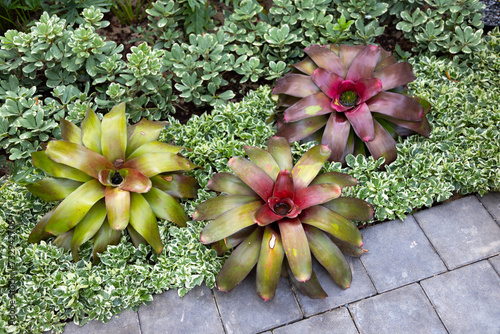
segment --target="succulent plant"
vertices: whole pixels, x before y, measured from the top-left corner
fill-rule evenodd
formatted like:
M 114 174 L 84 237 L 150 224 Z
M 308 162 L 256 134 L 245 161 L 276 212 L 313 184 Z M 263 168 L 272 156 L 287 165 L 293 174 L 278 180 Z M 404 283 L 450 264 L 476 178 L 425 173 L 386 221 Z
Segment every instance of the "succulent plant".
M 283 264 L 289 268 L 291 280 L 307 295 L 313 298 L 325 298 L 326 294 L 321 287 L 313 271 L 311 253 L 327 270 L 337 284 L 343 288 L 349 288 L 351 281 L 351 270 L 341 251 L 352 256 L 359 256 L 364 252 L 361 234 L 351 220 L 369 220 L 373 214 L 373 207 L 364 201 L 354 198 L 341 197 L 341 187 L 356 185 L 358 181 L 346 174 L 333 172 L 317 175 L 331 154 L 328 146 L 320 145 L 310 148 L 294 166 L 290 146 L 287 140 L 281 137 L 270 137 L 267 150 L 255 147 L 244 147 L 250 161 L 242 157 L 233 157 L 227 163 L 234 173 L 216 173 L 207 184 L 209 189 L 226 194 L 212 198 L 198 205 L 193 215 L 194 220 L 213 220 L 201 232 L 201 241 L 205 244 L 210 244 L 221 254 L 231 248 L 236 247 L 224 265 L 217 278 L 217 286 L 222 291 L 230 291 L 245 278 L 256 264 L 257 292 L 262 299 L 268 300 L 274 297 Z
M 80 128 L 63 118 L 60 123 L 62 140 L 49 141 L 45 151 L 34 152 L 32 156 L 33 164 L 52 176 L 26 186 L 29 191 L 47 201 L 64 200 L 45 215 L 38 223 L 30 234 L 28 241 L 33 244 L 53 236 L 57 236 L 53 243 L 70 251 L 75 261 L 79 259 L 78 248 L 93 237 L 93 260 L 96 264 L 99 260 L 97 253 L 101 253 L 111 244 L 117 244 L 122 236 L 121 231 L 126 229 L 134 245 L 145 243 L 150 244 L 156 253 L 160 253 L 163 248 L 156 217 L 168 220 L 185 227 L 188 217 L 176 199 L 182 197 L 190 198 L 196 197 L 198 185 L 195 179 L 178 173 L 196 168 L 193 164 L 178 153 L 183 148 L 156 141 L 164 126 L 163 122 L 148 121 L 144 119 L 132 126 L 126 125 L 125 103 L 116 106 L 100 120 L 92 110 L 88 110 Z
M 324 46 L 312 45 L 304 50 L 309 57 L 293 65 L 295 70 L 276 81 L 273 94 L 279 94 L 278 107 L 287 107 L 278 119 L 278 131 L 276 135 L 285 137 L 291 142 L 302 140 L 316 140 L 332 150 L 330 160 L 345 163 L 346 154 L 367 154 L 366 147 L 375 159 L 384 157 L 386 165 L 395 160 L 397 155 L 395 139 L 399 136 L 404 136 L 416 133 L 426 136 L 430 135 L 430 125 L 426 117 L 431 105 L 424 99 L 406 94 L 405 85 L 415 79 L 411 64 L 404 62 L 397 62 L 395 57 L 389 52 L 375 45 L 360 46 L 342 45 L 338 46 L 330 45 Z

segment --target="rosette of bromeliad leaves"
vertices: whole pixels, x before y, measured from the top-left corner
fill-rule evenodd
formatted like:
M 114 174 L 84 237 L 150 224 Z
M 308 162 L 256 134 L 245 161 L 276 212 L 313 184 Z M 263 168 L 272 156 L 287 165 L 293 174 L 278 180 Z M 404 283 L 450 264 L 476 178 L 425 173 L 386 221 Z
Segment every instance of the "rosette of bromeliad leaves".
M 216 173 L 209 182 L 207 188 L 225 194 L 210 199 L 198 205 L 193 215 L 194 220 L 212 220 L 201 233 L 201 241 L 205 244 L 210 244 L 221 254 L 231 248 L 236 247 L 224 265 L 217 278 L 218 288 L 222 291 L 230 291 L 246 277 L 256 264 L 257 288 L 258 295 L 265 300 L 273 299 L 283 265 L 287 266 L 293 283 L 307 295 L 313 298 L 323 298 L 327 297 L 312 269 L 312 254 L 327 270 L 337 284 L 343 288 L 349 288 L 351 281 L 351 270 L 341 251 L 352 256 L 359 256 L 364 252 L 361 234 L 351 220 L 369 220 L 373 214 L 373 207 L 365 201 L 354 198 L 340 197 L 342 187 L 356 185 L 357 181 L 345 173 L 331 172 L 317 175 L 330 155 L 330 149 L 323 145 L 315 146 L 303 155 L 294 166 L 290 146 L 287 140 L 281 137 L 271 137 L 268 143 L 268 150 L 252 147 L 244 147 L 250 160 L 240 157 L 232 157 L 227 163 L 234 173 Z
M 374 45 L 360 46 L 342 45 L 338 46 L 332 45 L 323 46 L 312 45 L 304 50 L 308 57 L 302 61 L 293 65 L 294 71 L 277 80 L 272 94 L 279 94 L 278 107 L 287 107 L 278 119 L 278 131 L 276 135 L 286 137 L 289 142 L 315 140 L 328 147 L 333 151 L 330 160 L 344 163 L 347 154 L 361 154 L 365 155 L 369 152 L 376 160 L 383 156 L 387 165 L 397 158 L 396 141 L 397 137 L 418 133 L 427 137 L 430 133 L 430 126 L 426 117 L 431 105 L 424 99 L 406 94 L 406 84 L 416 79 L 410 64 L 406 62 L 397 62 L 395 57 L 380 47 Z
M 144 242 L 150 245 L 156 253 L 160 253 L 163 248 L 156 217 L 171 221 L 180 226 L 185 226 L 188 218 L 182 207 L 175 198 L 196 198 L 198 185 L 195 179 L 180 173 L 195 168 L 193 164 L 178 153 L 183 148 L 156 141 L 164 126 L 164 122 L 156 122 L 143 119 L 135 125 L 127 126 L 124 103 L 116 106 L 101 119 L 89 108 L 80 128 L 62 118 L 60 125 L 62 139 L 49 142 L 45 151 L 32 153 L 33 164 L 51 176 L 27 186 L 29 191 L 47 201 L 63 201 L 41 219 L 30 234 L 28 241 L 32 244 L 56 235 L 54 243 L 70 251 L 75 261 L 79 259 L 78 248 L 93 237 L 93 263 L 100 261 L 96 253 L 103 253 L 108 245 L 118 243 L 122 235 L 121 231 L 126 229 L 135 247 Z

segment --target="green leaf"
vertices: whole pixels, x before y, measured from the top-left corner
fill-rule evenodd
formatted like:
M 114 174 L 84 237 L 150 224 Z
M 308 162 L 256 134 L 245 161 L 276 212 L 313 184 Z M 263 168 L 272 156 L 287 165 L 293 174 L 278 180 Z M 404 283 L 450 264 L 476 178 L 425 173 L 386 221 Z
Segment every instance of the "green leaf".
M 122 103 L 112 108 L 110 112 L 104 115 L 102 122 L 101 143 L 103 156 L 113 163 L 116 160 L 124 160 L 127 142 L 127 127 L 125 113 L 125 103 Z
M 310 279 L 312 271 L 312 266 L 311 255 L 307 239 L 301 221 L 297 218 L 292 219 L 283 219 L 278 222 L 280 232 L 286 256 L 291 269 L 295 278 L 300 282 L 304 282 Z
M 131 193 L 130 216 L 130 224 L 134 229 L 139 234 L 150 244 L 158 255 L 163 249 L 163 244 L 162 244 L 156 217 L 148 202 L 144 197 L 144 196 L 138 193 Z

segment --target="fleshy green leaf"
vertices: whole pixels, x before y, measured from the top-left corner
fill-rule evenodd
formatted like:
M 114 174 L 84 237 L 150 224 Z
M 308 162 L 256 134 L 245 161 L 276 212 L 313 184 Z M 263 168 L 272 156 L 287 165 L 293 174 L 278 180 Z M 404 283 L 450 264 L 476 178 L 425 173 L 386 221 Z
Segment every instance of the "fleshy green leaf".
M 216 218 L 225 212 L 237 207 L 251 202 L 257 201 L 261 198 L 257 196 L 237 195 L 222 195 L 207 200 L 197 206 L 192 216 L 194 221 L 203 220 L 211 220 Z
M 73 237 L 71 241 L 71 250 L 74 261 L 77 262 L 79 259 L 78 250 L 81 245 L 92 238 L 100 229 L 107 215 L 106 206 L 103 200 L 100 200 L 92 207 L 81 221 L 75 226 Z
M 281 137 L 273 136 L 268 139 L 268 150 L 275 160 L 279 166 L 280 170 L 286 170 L 291 171 L 293 167 L 293 160 L 290 146 L 287 140 Z
M 270 177 L 274 181 L 280 171 L 280 168 L 275 160 L 271 154 L 267 151 L 260 148 L 256 147 L 245 146 L 244 148 L 251 162 L 252 162 L 266 172 Z
M 297 280 L 303 282 L 309 280 L 311 276 L 312 268 L 311 254 L 306 236 L 300 220 L 297 218 L 292 219 L 281 219 L 278 223 L 285 253 L 294 276 Z
M 154 187 L 159 189 L 163 191 L 172 196 L 179 198 L 196 198 L 199 187 L 197 180 L 193 177 L 179 174 L 170 174 L 166 175 L 158 175 L 151 178 L 152 183 Z
M 55 210 L 46 227 L 46 231 L 58 236 L 74 227 L 87 213 L 92 206 L 105 195 L 104 187 L 96 180 L 92 180 L 83 184 L 62 201 Z
M 189 171 L 197 167 L 188 160 L 178 154 L 168 153 L 147 153 L 149 154 L 144 154 L 127 161 L 123 164 L 122 168 L 130 168 L 138 170 L 141 173 L 148 178 L 156 175 L 162 173 L 176 171 Z
M 323 289 L 313 269 L 312 271 L 310 279 L 304 282 L 301 282 L 296 279 L 293 274 L 287 262 L 286 266 L 290 277 L 292 284 L 300 291 L 305 295 L 312 299 L 324 299 L 329 296 Z
M 48 174 L 57 177 L 61 178 L 65 178 L 77 181 L 84 182 L 88 181 L 92 179 L 92 177 L 85 173 L 75 168 L 68 166 L 64 164 L 58 163 L 52 160 L 46 155 L 45 151 L 41 151 L 32 153 L 33 165 L 36 167 L 41 169 Z
M 300 189 L 295 192 L 294 203 L 299 206 L 303 210 L 312 206 L 325 203 L 333 199 L 338 198 L 341 194 L 341 189 L 338 185 L 334 184 L 319 184 L 313 185 Z
M 82 145 L 82 134 L 80 128 L 74 124 L 64 119 L 61 119 L 60 121 L 61 135 L 62 139 L 69 142 Z
M 121 231 L 112 229 L 107 219 L 101 224 L 101 227 L 94 237 L 93 250 L 93 265 L 99 264 L 100 260 L 97 254 L 102 253 L 106 250 L 108 245 L 116 245 L 119 243 L 121 236 Z
M 120 159 L 124 161 L 127 142 L 127 125 L 125 113 L 125 103 L 120 103 L 120 104 L 112 108 L 110 112 L 104 115 L 102 122 L 101 143 L 103 156 L 111 162 Z
M 258 261 L 261 245 L 263 232 L 264 228 L 258 228 L 236 248 L 228 259 L 224 264 L 217 278 L 217 286 L 219 290 L 227 292 L 230 291 L 245 278 Z
M 267 225 L 264 230 L 256 272 L 257 292 L 262 299 L 267 300 L 273 299 L 280 276 L 284 255 L 284 251 L 280 235 Z
M 258 194 L 254 191 L 237 176 L 231 173 L 222 172 L 214 174 L 207 184 L 207 188 L 208 188 L 214 191 L 226 193 L 232 195 L 244 195 L 253 196 Z
M 102 153 L 101 144 L 101 123 L 98 117 L 95 112 L 88 108 L 86 113 L 86 117 L 84 119 L 81 124 L 82 134 L 82 141 L 83 145 L 92 150 L 100 154 Z
M 48 238 L 53 236 L 53 235 L 45 230 L 46 227 L 56 208 L 54 208 L 44 215 L 36 225 L 31 232 L 28 238 L 28 242 L 31 243 L 37 243 Z
M 262 199 L 266 201 L 271 195 L 274 187 L 274 182 L 268 174 L 263 170 L 255 164 L 242 157 L 234 157 L 229 160 L 228 165 L 236 174 L 240 179 L 257 193 Z
M 140 122 L 127 128 L 128 136 L 128 141 L 126 151 L 126 155 L 127 157 L 138 148 L 147 143 L 157 140 L 159 135 L 161 131 L 165 126 L 166 122 L 149 121 L 143 118 Z
M 76 181 L 69 179 L 62 179 L 46 178 L 31 184 L 26 185 L 26 187 L 30 192 L 46 201 L 56 201 L 64 199 L 80 186 L 82 185 L 82 182 Z
M 183 208 L 174 197 L 160 190 L 155 188 L 151 188 L 151 190 L 143 195 L 148 202 L 156 216 L 163 219 L 168 220 L 173 222 L 179 226 L 185 227 L 186 223 L 189 219 Z
M 130 223 L 134 229 L 136 231 L 150 244 L 158 255 L 163 249 L 163 244 L 162 244 L 156 217 L 148 202 L 144 197 L 144 196 L 138 193 L 131 193 L 130 216 Z
M 367 202 L 363 200 L 356 198 L 345 197 L 341 197 L 322 204 L 324 206 L 350 220 L 361 221 L 365 221 L 370 220 L 373 216 L 373 206 Z
M 183 148 L 183 147 L 176 146 L 156 141 L 152 141 L 142 145 L 128 155 L 127 160 L 131 160 L 132 159 L 148 153 L 165 153 L 176 154 L 180 152 Z
M 330 156 L 330 150 L 327 146 L 321 145 L 317 145 L 305 153 L 299 160 L 295 165 L 291 171 L 294 183 L 294 186 L 296 190 L 307 187 L 316 176 Z
M 130 216 L 130 192 L 123 190 L 119 188 L 107 186 L 105 189 L 105 199 L 106 209 L 108 213 L 108 218 L 109 224 L 113 229 L 118 230 L 124 230 L 127 226 L 129 222 Z

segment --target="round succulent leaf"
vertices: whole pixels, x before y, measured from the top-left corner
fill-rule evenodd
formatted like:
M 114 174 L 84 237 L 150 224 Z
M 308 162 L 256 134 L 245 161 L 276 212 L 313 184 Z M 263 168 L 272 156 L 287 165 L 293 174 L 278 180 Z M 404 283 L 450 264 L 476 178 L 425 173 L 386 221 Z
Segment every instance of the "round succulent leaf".
M 55 210 L 46 227 L 46 231 L 54 235 L 58 236 L 71 229 L 80 222 L 82 218 L 86 215 L 90 208 L 106 194 L 104 188 L 98 181 L 94 179 L 83 184 L 62 201 Z
M 82 185 L 82 182 L 77 181 L 69 179 L 64 179 L 46 178 L 31 184 L 26 185 L 26 188 L 33 194 L 37 196 L 46 201 L 56 201 L 64 199 L 68 196 L 80 186 Z
M 312 271 L 312 264 L 311 255 L 308 242 L 301 221 L 297 218 L 290 219 L 286 218 L 278 221 L 278 223 L 283 245 L 288 262 L 295 278 L 299 281 L 303 282 L 310 279 Z
M 83 145 L 88 148 L 100 154 L 102 153 L 101 142 L 101 122 L 96 114 L 92 109 L 88 108 L 84 119 L 81 124 L 82 140 Z
M 48 174 L 60 178 L 65 178 L 73 180 L 82 182 L 86 182 L 93 179 L 91 176 L 75 168 L 68 166 L 64 164 L 58 163 L 52 160 L 46 155 L 45 151 L 40 151 L 38 152 L 33 152 L 32 155 L 33 165 Z
M 124 230 L 129 223 L 130 215 L 130 192 L 120 189 L 121 188 L 107 186 L 105 189 L 105 206 L 108 213 L 108 217 L 109 225 L 115 230 Z
M 311 251 L 318 261 L 328 272 L 333 279 L 341 288 L 345 289 L 349 288 L 352 280 L 352 274 L 348 263 L 341 251 L 329 237 L 322 231 L 312 226 L 304 225 L 304 229 L 308 240 Z
M 107 219 L 105 219 L 97 233 L 95 234 L 93 244 L 93 264 L 96 265 L 100 262 L 98 255 L 98 253 L 102 253 L 106 250 L 108 245 L 116 245 L 119 243 L 121 236 L 121 231 L 112 229 Z
M 155 188 L 151 188 L 149 192 L 143 194 L 144 198 L 147 200 L 153 211 L 156 216 L 162 219 L 168 220 L 173 222 L 179 226 L 183 227 L 187 226 L 186 222 L 189 220 L 187 215 L 184 210 L 184 209 L 175 198 L 168 194 L 160 190 Z
M 74 233 L 71 242 L 71 252 L 74 260 L 76 263 L 79 259 L 78 249 L 81 245 L 92 238 L 100 229 L 105 219 L 107 214 L 106 207 L 104 200 L 100 200 L 92 207 L 81 221 L 76 225 L 74 229 Z
M 258 228 L 253 231 L 233 252 L 224 264 L 216 279 L 217 286 L 220 291 L 229 292 L 245 278 L 255 265 L 259 258 L 259 254 L 261 246 L 263 232 L 263 228 Z
M 140 122 L 127 128 L 128 136 L 128 140 L 126 150 L 126 155 L 127 157 L 138 148 L 147 143 L 157 140 L 160 133 L 165 126 L 166 122 L 151 121 L 143 118 Z
M 82 135 L 81 130 L 79 127 L 72 123 L 64 119 L 60 119 L 61 136 L 64 141 L 72 142 L 73 143 L 82 145 Z
M 94 178 L 98 178 L 99 172 L 104 169 L 114 169 L 114 165 L 103 156 L 81 145 L 63 141 L 50 141 L 45 152 L 48 157 L 54 161 L 77 169 Z
M 162 244 L 156 217 L 148 202 L 141 193 L 130 193 L 130 223 L 136 232 L 142 236 L 155 251 L 158 255 L 163 249 L 163 244 Z
M 209 244 L 225 238 L 243 229 L 244 228 L 255 224 L 253 217 L 255 213 L 263 203 L 259 200 L 245 204 L 230 210 L 220 215 L 205 227 L 201 233 L 201 242 L 205 244 Z
M 125 103 L 121 103 L 111 109 L 111 111 L 104 115 L 102 121 L 101 141 L 102 155 L 108 160 L 112 162 L 120 159 L 124 161 L 127 142 L 127 123 L 125 113 Z
M 264 230 L 259 256 L 259 259 L 257 263 L 256 276 L 257 294 L 266 301 L 273 299 L 279 280 L 285 253 L 283 247 L 279 233 L 268 226 L 266 226 Z

